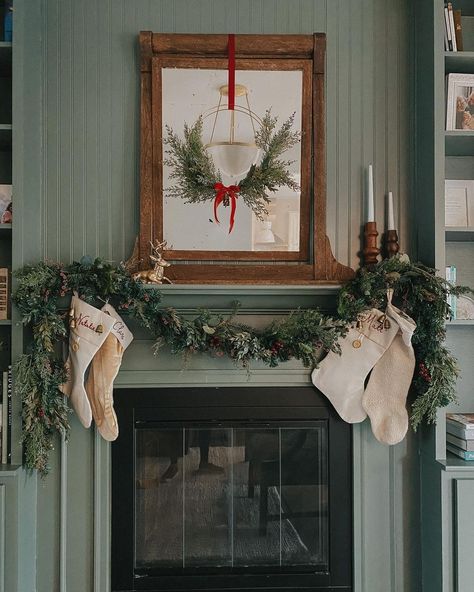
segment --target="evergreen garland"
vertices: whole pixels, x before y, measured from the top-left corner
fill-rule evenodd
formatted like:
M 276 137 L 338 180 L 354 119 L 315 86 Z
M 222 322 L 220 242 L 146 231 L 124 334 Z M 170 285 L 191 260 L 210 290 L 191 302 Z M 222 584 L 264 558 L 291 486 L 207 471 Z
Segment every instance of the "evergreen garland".
M 22 399 L 23 432 L 26 466 L 46 474 L 48 470 L 48 457 L 53 445 L 54 434 L 59 432 L 67 437 L 69 429 L 67 402 L 58 388 L 66 379 L 61 350 L 67 339 L 67 314 L 70 297 L 75 290 L 88 303 L 97 306 L 108 300 L 123 313 L 133 317 L 155 337 L 154 353 L 165 343 L 173 352 L 188 355 L 198 352 L 219 356 L 226 356 L 247 367 L 252 360 L 260 361 L 272 367 L 291 359 L 298 359 L 307 367 L 315 366 L 325 351 L 339 351 L 338 339 L 345 334 L 360 312 L 371 307 L 385 309 L 387 287 L 394 288 L 394 302 L 415 320 L 417 327 L 413 340 L 417 361 L 417 367 L 412 385 L 413 406 L 411 412 L 411 424 L 415 430 L 422 420 L 434 422 L 437 408 L 455 400 L 456 362 L 444 345 L 445 321 L 450 313 L 446 298 L 449 292 L 461 294 L 469 289 L 452 287 L 432 270 L 419 264 L 412 264 L 402 256 L 381 262 L 371 269 L 363 269 L 341 290 L 338 302 L 338 318 L 328 317 L 316 309 L 298 310 L 260 330 L 238 323 L 235 313 L 227 317 L 212 315 L 208 310 L 200 310 L 193 319 L 181 317 L 174 308 L 162 308 L 160 291 L 133 279 L 122 265 L 116 266 L 99 259 L 84 258 L 69 265 L 45 262 L 26 266 L 15 273 L 19 283 L 13 299 L 24 321 L 32 330 L 32 340 L 27 353 L 23 354 L 15 364 L 15 394 Z
M 295 114 L 291 116 L 276 130 L 278 119 L 268 110 L 263 117 L 261 125 L 255 136 L 255 143 L 262 152 L 260 165 L 252 165 L 245 177 L 239 183 L 239 195 L 247 206 L 251 208 L 260 220 L 267 214 L 266 206 L 270 201 L 267 193 L 277 191 L 279 187 L 286 186 L 296 191 L 300 188 L 287 169 L 293 163 L 281 159 L 282 154 L 300 141 L 300 133 L 292 131 Z M 201 116 L 192 126 L 185 124 L 183 140 L 167 125 L 165 143 L 167 156 L 163 162 L 172 169 L 170 177 L 175 184 L 165 190 L 169 197 L 183 198 L 187 203 L 197 203 L 214 200 L 216 196 L 215 184 L 222 182 L 220 171 L 217 170 L 211 157 L 206 150 L 202 138 L 203 120 Z

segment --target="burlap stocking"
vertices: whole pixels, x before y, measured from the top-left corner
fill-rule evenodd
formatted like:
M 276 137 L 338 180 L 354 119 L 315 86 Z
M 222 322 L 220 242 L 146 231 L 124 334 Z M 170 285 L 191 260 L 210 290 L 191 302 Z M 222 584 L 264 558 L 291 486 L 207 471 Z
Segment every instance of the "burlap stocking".
M 398 330 L 396 323 L 388 322 L 385 314 L 375 308 L 359 316 L 356 327 L 351 328 L 346 336 L 339 341 L 342 354 L 330 352 L 317 368 L 312 372 L 312 380 L 315 386 L 327 396 L 343 420 L 349 423 L 358 423 L 366 419 L 366 413 L 362 405 L 362 397 L 364 389 L 364 382 L 368 374 L 392 342 Z
M 114 323 L 110 333 L 93 359 L 86 386 L 86 391 L 91 405 L 93 417 L 99 432 L 105 440 L 112 441 L 116 439 L 119 431 L 117 419 L 113 406 L 113 383 L 118 373 L 121 364 L 123 353 L 133 339 L 133 336 L 119 315 L 111 305 L 107 304 L 101 310 L 109 314 Z
M 110 333 L 114 320 L 108 315 L 83 301 L 74 295 L 71 301 L 69 351 L 69 356 L 66 362 L 66 366 L 68 373 L 68 381 L 61 386 L 60 390 L 70 398 L 73 407 L 81 423 L 88 428 L 92 420 L 92 414 L 89 402 L 84 387 L 84 378 L 86 370 L 94 356 Z
M 388 297 L 387 316 L 392 323 L 398 327 L 398 332 L 390 346 L 374 367 L 362 399 L 362 404 L 370 419 L 373 433 L 380 442 L 391 445 L 399 443 L 405 436 L 408 429 L 408 414 L 406 408 L 406 400 L 411 383 L 415 366 L 415 356 L 411 342 L 411 338 L 416 326 L 413 320 L 391 304 L 392 292 L 390 291 Z

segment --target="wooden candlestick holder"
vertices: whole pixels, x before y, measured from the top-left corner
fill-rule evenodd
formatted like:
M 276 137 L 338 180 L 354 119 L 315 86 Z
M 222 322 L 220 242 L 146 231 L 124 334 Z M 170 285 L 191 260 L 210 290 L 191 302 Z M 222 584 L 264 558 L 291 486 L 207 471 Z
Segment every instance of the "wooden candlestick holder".
M 385 250 L 387 258 L 391 258 L 396 255 L 399 251 L 398 235 L 396 230 L 387 230 L 385 234 L 384 239 Z
M 365 223 L 364 230 L 364 247 L 363 251 L 364 261 L 365 266 L 371 265 L 375 265 L 377 262 L 377 258 L 380 253 L 380 251 L 377 246 L 377 240 L 378 234 L 375 221 Z

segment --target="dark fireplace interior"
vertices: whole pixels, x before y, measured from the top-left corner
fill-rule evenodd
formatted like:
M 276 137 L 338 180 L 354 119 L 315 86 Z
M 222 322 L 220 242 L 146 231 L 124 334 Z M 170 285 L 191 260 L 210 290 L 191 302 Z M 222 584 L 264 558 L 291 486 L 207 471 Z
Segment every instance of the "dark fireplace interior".
M 351 436 L 350 427 L 339 419 L 323 397 L 313 388 L 226 387 L 220 388 L 127 389 L 114 391 L 121 435 L 112 447 L 112 591 L 157 590 L 292 590 L 352 590 L 352 541 Z

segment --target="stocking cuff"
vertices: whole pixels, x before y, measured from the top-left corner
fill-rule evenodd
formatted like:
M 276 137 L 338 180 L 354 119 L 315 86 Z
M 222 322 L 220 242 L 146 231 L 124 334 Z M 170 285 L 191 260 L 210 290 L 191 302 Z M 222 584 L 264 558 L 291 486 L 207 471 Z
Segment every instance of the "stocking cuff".
M 102 309 L 103 312 L 109 315 L 114 321 L 111 332 L 117 339 L 122 346 L 124 350 L 129 346 L 133 339 L 133 335 L 124 322 L 113 306 L 108 303 L 107 302 Z
M 71 338 L 79 338 L 99 347 L 103 342 L 110 331 L 114 323 L 113 318 L 85 302 L 76 296 L 72 296 L 71 307 L 73 313 L 75 325 L 71 330 Z

